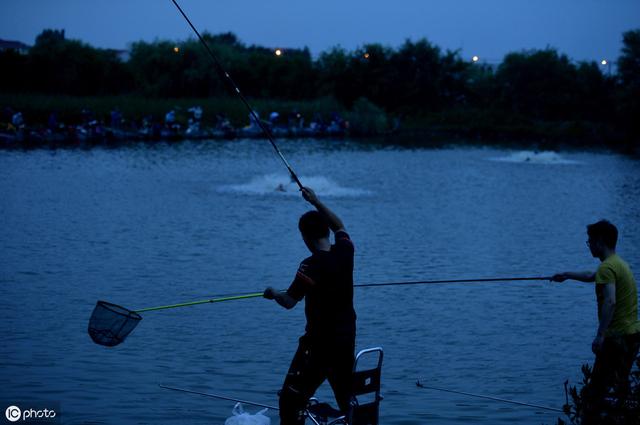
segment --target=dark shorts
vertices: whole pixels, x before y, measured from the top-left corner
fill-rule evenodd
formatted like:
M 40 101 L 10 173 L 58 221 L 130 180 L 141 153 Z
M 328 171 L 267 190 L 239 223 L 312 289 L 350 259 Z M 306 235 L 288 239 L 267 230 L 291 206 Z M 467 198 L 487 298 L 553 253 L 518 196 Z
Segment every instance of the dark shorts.
M 281 425 L 300 425 L 304 424 L 302 412 L 310 398 L 325 380 L 329 381 L 340 409 L 345 412 L 349 405 L 351 389 L 351 379 L 354 360 L 355 338 L 351 337 L 338 338 L 330 341 L 315 341 L 304 335 L 300 340 L 298 348 L 292 361 L 280 395 L 279 401 Z
M 603 344 L 602 349 L 596 356 L 591 380 L 592 390 L 595 396 L 604 397 L 612 391 L 617 396 L 624 396 L 628 390 L 629 384 L 629 375 L 639 350 L 640 346 L 640 333 L 615 337 L 606 337 Z

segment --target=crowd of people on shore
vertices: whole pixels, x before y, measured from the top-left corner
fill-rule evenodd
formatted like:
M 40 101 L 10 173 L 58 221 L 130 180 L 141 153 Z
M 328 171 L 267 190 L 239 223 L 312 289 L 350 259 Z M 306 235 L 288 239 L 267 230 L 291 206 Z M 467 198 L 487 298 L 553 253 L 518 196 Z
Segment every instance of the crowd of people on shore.
M 126 118 L 119 108 L 112 109 L 106 118 L 97 116 L 91 109 L 82 109 L 76 123 L 66 123 L 59 119 L 58 113 L 54 111 L 50 112 L 46 123 L 34 123 L 28 122 L 22 112 L 9 107 L 2 108 L 0 119 L 0 146 L 76 145 L 129 142 L 134 141 L 164 141 L 247 138 L 264 137 L 264 130 L 269 131 L 273 137 L 342 137 L 349 133 L 349 123 L 336 112 L 332 112 L 328 118 L 316 112 L 307 125 L 302 114 L 295 109 L 284 115 L 276 111 L 270 112 L 267 119 L 263 119 L 257 111 L 248 114 L 248 125 L 241 127 L 234 127 L 227 115 L 218 112 L 209 123 L 203 119 L 203 109 L 199 106 L 193 106 L 185 110 L 177 107 L 166 112 L 163 118 L 147 115 L 138 120 Z

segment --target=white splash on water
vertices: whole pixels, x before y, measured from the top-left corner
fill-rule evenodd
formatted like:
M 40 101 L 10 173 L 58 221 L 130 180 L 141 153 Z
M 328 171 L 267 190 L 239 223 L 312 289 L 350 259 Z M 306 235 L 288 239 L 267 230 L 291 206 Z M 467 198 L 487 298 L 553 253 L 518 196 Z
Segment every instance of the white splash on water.
M 272 194 L 286 196 L 300 196 L 300 192 L 298 186 L 288 175 L 280 174 L 269 174 L 261 176 L 257 176 L 247 183 L 241 184 L 223 186 L 218 189 L 223 192 L 232 192 L 255 195 Z M 318 196 L 341 197 L 358 197 L 371 195 L 370 191 L 364 189 L 350 188 L 341 186 L 332 180 L 322 176 L 299 176 L 300 180 L 302 184 L 313 189 Z
M 512 153 L 510 156 L 488 158 L 493 161 L 516 163 L 552 164 L 579 164 L 579 161 L 571 160 L 563 158 L 560 154 L 552 151 L 520 151 Z

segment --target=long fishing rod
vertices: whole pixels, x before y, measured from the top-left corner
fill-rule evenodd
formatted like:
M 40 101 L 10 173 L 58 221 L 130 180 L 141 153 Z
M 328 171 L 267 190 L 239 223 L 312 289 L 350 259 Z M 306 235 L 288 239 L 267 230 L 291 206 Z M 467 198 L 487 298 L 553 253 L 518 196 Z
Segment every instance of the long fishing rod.
M 228 401 L 232 401 L 254 406 L 266 408 L 278 411 L 280 409 L 277 407 L 260 403 L 244 400 L 234 398 L 210 393 L 201 392 L 179 388 L 173 387 L 168 386 L 160 384 L 159 386 L 164 389 L 180 392 L 199 395 Z
M 268 129 L 259 118 L 228 72 L 225 71 L 225 70 L 216 56 L 185 13 L 176 0 L 172 0 L 173 3 L 192 29 L 212 59 L 218 72 L 226 78 L 248 110 L 253 119 L 259 126 L 264 133 L 271 144 L 288 170 L 292 178 L 296 183 L 300 189 L 304 188 L 290 165 L 277 146 L 270 131 Z
M 548 276 L 538 276 L 536 277 L 511 277 L 489 278 L 474 278 L 460 279 L 438 280 L 412 281 L 387 282 L 377 283 L 372 283 L 354 284 L 353 287 L 377 287 L 392 286 L 415 285 L 437 284 L 456 283 L 474 283 L 497 282 L 529 281 L 543 281 L 552 279 Z M 256 292 L 239 293 L 219 295 L 211 295 L 211 297 L 218 297 L 232 295 L 240 296 L 245 295 L 251 295 Z
M 459 391 L 425 385 L 418 380 L 415 385 L 420 388 L 446 392 L 472 397 L 485 399 L 512 404 L 541 409 L 564 413 L 566 412 L 562 409 L 552 407 L 544 406 L 528 403 L 505 399 L 489 396 Z
M 546 276 L 538 276 L 536 277 L 511 277 L 489 278 L 475 278 L 461 279 L 439 280 L 412 281 L 396 282 L 375 283 L 355 284 L 354 287 L 370 287 L 385 286 L 408 285 L 438 284 L 451 283 L 467 283 L 498 282 L 521 281 L 531 281 L 550 280 L 550 277 Z

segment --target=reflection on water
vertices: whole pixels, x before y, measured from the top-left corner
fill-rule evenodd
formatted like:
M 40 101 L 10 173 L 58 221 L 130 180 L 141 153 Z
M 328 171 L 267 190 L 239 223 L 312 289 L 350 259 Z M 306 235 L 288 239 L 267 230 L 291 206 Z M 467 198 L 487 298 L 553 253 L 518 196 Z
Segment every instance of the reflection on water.
M 210 294 L 261 291 L 265 286 L 286 287 L 307 252 L 296 228 L 299 215 L 308 209 L 268 144 L 257 141 L 168 144 L 116 150 L 0 152 L 0 249 L 0 277 L 4 293 L 0 300 L 0 322 L 6 343 L 0 344 L 0 400 L 49 400 L 61 403 L 65 423 L 143 424 L 164 423 L 222 424 L 230 414 L 233 404 L 167 393 L 156 386 L 163 383 L 273 404 L 304 325 L 303 308 L 287 311 L 259 298 L 143 314 L 144 319 L 123 345 L 110 349 L 92 344 L 86 332 L 87 320 L 98 298 L 133 309 L 200 299 Z M 637 160 L 607 153 L 542 153 L 536 154 L 489 149 L 363 149 L 353 144 L 295 141 L 283 141 L 281 149 L 304 183 L 318 190 L 344 221 L 356 245 L 356 284 L 409 280 L 545 275 L 564 269 L 594 269 L 597 265 L 584 245 L 586 224 L 605 217 L 617 224 L 620 231 L 619 253 L 637 270 L 640 265 L 640 234 L 636 231 L 640 212 L 640 167 Z M 557 407 L 564 403 L 563 382 L 580 380 L 580 365 L 593 360 L 589 345 L 597 323 L 592 286 L 573 283 L 505 282 L 357 289 L 358 348 L 381 345 L 384 349 L 382 424 L 554 423 L 556 414 L 415 388 L 416 379 L 435 386 Z M 327 385 L 318 394 L 331 399 Z

